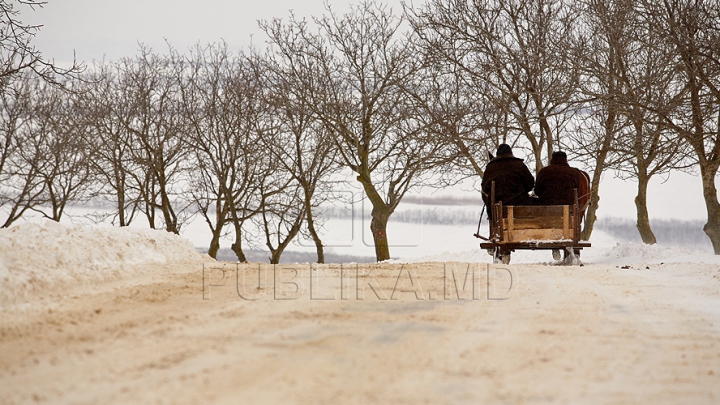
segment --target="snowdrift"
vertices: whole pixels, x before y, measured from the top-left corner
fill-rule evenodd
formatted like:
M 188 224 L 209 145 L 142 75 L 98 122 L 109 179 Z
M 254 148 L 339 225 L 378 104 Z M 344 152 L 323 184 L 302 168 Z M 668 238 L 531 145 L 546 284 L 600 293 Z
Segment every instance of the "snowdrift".
M 206 256 L 199 254 L 191 243 L 180 236 L 157 230 L 124 228 L 92 228 L 79 225 L 65 225 L 50 221 L 41 224 L 26 223 L 6 229 L 0 229 L 0 307 L 63 292 L 81 285 L 97 285 L 134 276 L 160 274 L 172 263 L 202 262 Z
M 669 263 L 720 264 L 720 257 L 712 254 L 697 250 L 693 251 L 682 247 L 661 245 L 647 245 L 639 243 L 616 243 L 611 236 L 601 231 L 594 231 L 592 241 L 593 247 L 582 250 L 581 261 L 585 264 L 607 264 L 616 266 L 658 264 Z M 470 251 L 458 252 L 449 252 L 406 260 L 395 260 L 390 262 L 403 263 L 442 262 L 471 262 L 492 263 L 492 258 L 485 250 L 475 249 Z M 551 253 L 547 251 L 518 250 L 512 253 L 511 264 L 536 264 L 545 265 L 558 264 L 551 259 Z

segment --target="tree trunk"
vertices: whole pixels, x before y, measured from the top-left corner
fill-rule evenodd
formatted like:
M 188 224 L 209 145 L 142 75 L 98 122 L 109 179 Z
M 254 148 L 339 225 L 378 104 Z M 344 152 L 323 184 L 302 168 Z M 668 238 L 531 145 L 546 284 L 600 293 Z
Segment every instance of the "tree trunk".
M 146 215 L 148 219 L 149 225 L 151 229 L 156 229 L 155 223 L 154 206 L 150 205 L 149 210 L 153 212 L 152 214 L 150 213 L 149 213 Z
M 143 198 L 145 206 L 145 214 L 147 218 L 149 225 L 151 229 L 156 229 L 155 222 L 155 210 L 156 206 L 155 201 L 155 197 L 152 190 L 149 188 L 153 185 L 148 185 L 145 191 L 148 194 L 143 195 Z
M 271 253 L 270 264 L 279 264 L 280 259 L 282 254 L 284 250 L 295 237 L 299 232 L 301 227 L 303 214 L 301 214 L 291 228 L 283 242 L 279 244 L 277 248 L 273 249 L 272 245 L 268 241 L 267 245 Z
M 316 246 L 317 256 L 317 263 L 321 264 L 325 262 L 324 252 L 324 248 L 321 240 L 315 228 L 313 216 L 310 209 L 308 207 L 307 220 L 308 229 L 314 242 Z
M 546 117 L 542 112 L 540 118 L 541 138 L 544 131 L 545 135 L 547 155 L 547 165 L 550 165 L 551 160 L 553 152 L 555 151 L 554 146 L 554 140 L 552 135 L 552 131 Z M 539 112 L 542 111 L 543 106 L 540 99 L 536 96 L 536 92 L 534 95 L 535 102 Z
M 206 211 L 201 211 L 211 231 L 212 235 L 208 251 L 209 256 L 215 259 L 220 248 L 220 240 L 224 226 L 227 221 L 227 214 L 228 208 L 226 204 L 223 204 L 224 199 L 222 197 L 218 197 L 215 201 L 215 205 L 216 211 L 214 225 L 208 216 Z
M 14 205 L 10 211 L 6 220 L 4 224 L 3 224 L 1 228 L 9 228 L 12 224 L 19 216 L 16 216 L 18 209 L 17 205 Z
M 545 167 L 545 166 L 542 160 L 542 149 L 534 138 L 534 135 L 532 141 L 531 139 L 531 144 L 533 148 L 533 153 L 535 161 L 535 173 L 537 174 L 541 169 Z M 531 134 L 526 136 L 530 139 Z
M 372 217 L 370 227 L 374 242 L 376 255 L 376 259 L 378 262 L 390 259 L 389 247 L 386 228 L 389 218 L 393 211 L 391 207 L 386 204 L 369 179 L 369 173 L 364 176 L 358 176 L 357 180 L 362 184 L 366 194 L 373 206 L 371 215 Z
M 47 180 L 45 182 L 46 188 L 48 191 L 48 199 L 51 206 L 52 212 L 52 217 L 48 218 L 58 223 L 60 220 L 58 217 L 58 202 L 53 189 L 51 181 Z
M 324 248 L 321 240 L 315 228 L 314 222 L 314 218 L 312 212 L 311 195 L 308 189 L 304 186 L 305 198 L 305 207 L 308 230 L 316 246 L 317 258 L 317 263 L 321 264 L 325 263 L 324 252 Z
M 125 205 L 126 201 L 125 188 L 125 176 L 120 173 L 120 170 L 115 163 L 113 166 L 113 178 L 116 184 L 115 189 L 117 194 L 117 198 L 116 203 L 117 203 L 119 226 L 122 227 L 129 225 L 126 221 Z
M 594 171 L 591 183 L 591 195 L 589 204 L 585 215 L 583 227 L 581 234 L 581 240 L 587 241 L 590 239 L 597 217 L 596 213 L 599 208 L 600 197 L 599 192 L 600 181 L 604 167 L 604 163 L 602 165 L 598 164 Z M 604 162 L 604 156 L 602 161 Z
M 177 217 L 174 212 L 168 195 L 166 189 L 166 182 L 164 176 L 160 175 L 159 183 L 160 185 L 161 209 L 163 214 L 166 225 L 166 231 L 171 233 L 180 234 L 177 226 Z
M 219 251 L 220 247 L 220 235 L 221 229 L 216 229 L 212 234 L 212 238 L 209 247 L 208 251 L 208 255 L 214 259 L 216 259 L 218 251 Z
M 236 240 L 236 242 L 231 245 L 231 250 L 235 253 L 237 258 L 239 262 L 243 263 L 247 262 L 246 256 L 244 254 L 241 243 L 240 241 Z
M 642 241 L 646 244 L 652 245 L 657 243 L 656 237 L 652 231 L 650 224 L 647 206 L 647 187 L 650 178 L 643 174 L 638 175 L 638 193 L 634 200 L 637 212 L 637 220 L 636 225 L 641 237 Z
M 239 262 L 247 262 L 247 260 L 242 249 L 242 225 L 238 222 L 236 218 L 234 218 L 235 238 L 235 242 L 231 246 L 232 251 L 235 253 Z
M 377 207 L 374 207 L 372 213 L 372 218 L 370 226 L 374 241 L 376 255 L 376 259 L 378 262 L 388 260 L 390 259 L 389 247 L 387 235 L 387 223 L 389 218 L 389 214 L 387 214 L 385 209 Z
M 123 227 L 127 226 L 125 216 L 125 197 L 124 192 L 125 194 L 124 187 L 118 183 L 117 191 L 118 195 L 117 196 L 117 203 L 118 211 L 119 227 Z
M 708 216 L 707 223 L 704 225 L 703 230 L 709 238 L 713 246 L 714 254 L 720 255 L 720 204 L 717 197 L 717 190 L 715 184 L 715 177 L 717 170 L 717 166 L 708 167 L 708 165 L 701 165 L 701 172 L 703 187 L 703 192 Z
M 271 254 L 270 260 L 270 264 L 279 264 L 280 259 L 282 254 L 284 250 L 283 248 L 279 248 L 272 251 Z

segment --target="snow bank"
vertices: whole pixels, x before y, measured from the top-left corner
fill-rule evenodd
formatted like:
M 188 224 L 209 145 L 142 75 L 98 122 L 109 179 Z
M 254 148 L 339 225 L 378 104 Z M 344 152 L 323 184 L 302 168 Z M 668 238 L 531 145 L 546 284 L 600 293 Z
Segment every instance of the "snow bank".
M 633 265 L 669 263 L 695 263 L 720 264 L 720 256 L 715 255 L 700 251 L 692 251 L 682 247 L 659 245 L 649 245 L 634 243 L 617 243 L 608 235 L 600 231 L 595 231 L 591 242 L 593 247 L 584 249 L 581 254 L 582 263 L 591 264 Z M 428 262 L 471 262 L 492 263 L 492 257 L 484 250 L 478 248 L 469 251 L 455 252 L 449 251 L 438 254 L 404 260 L 395 260 L 390 262 L 405 263 Z M 544 250 L 518 250 L 512 253 L 511 264 L 554 264 L 550 251 Z
M 203 261 L 203 255 L 199 254 L 191 243 L 180 236 L 157 230 L 122 228 L 94 228 L 77 225 L 65 225 L 50 221 L 39 224 L 26 223 L 7 229 L 0 229 L 0 306 L 32 299 L 80 285 L 96 284 L 126 278 L 142 271 L 149 271 L 145 265 L 168 264 L 174 262 Z M 157 266 L 155 272 L 162 272 L 162 266 Z
M 613 247 L 597 253 L 588 258 L 594 263 L 613 264 L 619 265 L 642 264 L 679 263 L 695 263 L 720 264 L 720 256 L 698 251 L 693 251 L 680 247 L 656 245 L 649 245 L 634 243 L 618 243 Z

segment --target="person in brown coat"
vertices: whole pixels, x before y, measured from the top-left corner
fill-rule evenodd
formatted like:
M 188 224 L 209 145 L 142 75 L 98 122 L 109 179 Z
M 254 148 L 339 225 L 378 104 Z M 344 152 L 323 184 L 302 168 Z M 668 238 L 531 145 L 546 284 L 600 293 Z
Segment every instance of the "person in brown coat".
M 504 206 L 511 205 L 533 205 L 532 199 L 529 196 L 529 192 L 532 190 L 535 183 L 534 178 L 522 159 L 514 157 L 510 146 L 506 144 L 501 144 L 497 149 L 497 156 L 490 161 L 486 166 L 481 186 L 483 200 L 487 206 L 490 206 L 491 192 L 492 182 L 495 181 L 495 202 L 502 201 Z M 492 210 L 488 209 L 488 216 L 490 219 Z
M 538 205 L 575 205 L 576 189 L 580 211 L 578 221 L 582 222 L 585 210 L 589 202 L 590 188 L 589 175 L 585 172 L 572 167 L 568 164 L 566 152 L 557 151 L 552 154 L 550 165 L 543 168 L 538 172 L 534 192 L 538 198 Z M 553 249 L 553 258 L 557 260 L 561 258 L 559 249 Z
M 589 192 L 589 186 L 588 177 L 580 170 L 572 167 L 568 164 L 566 152 L 557 151 L 552 154 L 550 165 L 543 168 L 538 172 L 534 192 L 538 196 L 538 205 L 573 205 L 575 202 L 575 190 L 577 189 L 579 199 L 581 203 L 586 202 Z

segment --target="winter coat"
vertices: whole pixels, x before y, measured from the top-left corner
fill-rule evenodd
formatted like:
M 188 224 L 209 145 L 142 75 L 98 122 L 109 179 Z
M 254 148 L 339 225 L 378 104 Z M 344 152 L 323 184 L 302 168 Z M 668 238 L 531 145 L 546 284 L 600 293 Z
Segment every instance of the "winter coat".
M 512 154 L 498 156 L 489 162 L 486 167 L 482 181 L 483 200 L 488 207 L 490 206 L 491 191 L 491 187 L 493 180 L 495 183 L 495 202 L 502 201 L 504 206 L 511 205 L 532 205 L 534 201 L 527 195 L 533 188 L 535 182 L 533 177 L 523 160 L 512 156 Z M 491 209 L 488 209 L 488 213 L 491 214 Z
M 590 177 L 588 173 L 579 169 L 577 169 L 582 175 L 580 186 L 578 190 L 579 198 L 579 203 L 581 210 L 585 210 L 589 204 L 590 200 L 591 188 Z
M 581 207 L 585 201 L 589 198 L 589 184 L 588 177 L 580 170 L 569 166 L 566 158 L 553 158 L 549 166 L 545 167 L 538 172 L 535 187 L 535 193 L 538 197 L 538 203 L 541 205 L 573 205 L 575 202 L 575 189 L 577 189 Z

